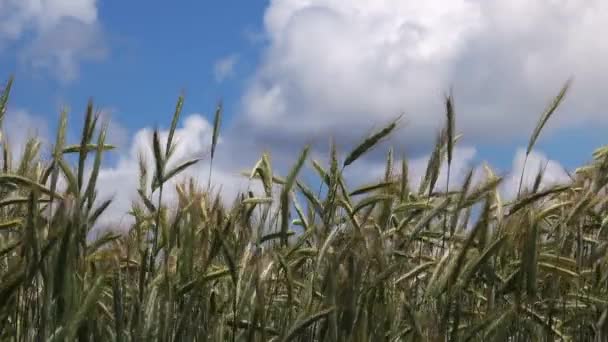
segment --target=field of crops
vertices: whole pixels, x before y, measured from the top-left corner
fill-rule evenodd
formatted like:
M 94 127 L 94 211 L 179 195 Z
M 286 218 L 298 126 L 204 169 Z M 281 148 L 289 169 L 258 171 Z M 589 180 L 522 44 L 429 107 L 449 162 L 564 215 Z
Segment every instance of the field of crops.
M 166 140 L 156 132 L 150 142 L 155 160 L 140 165 L 139 200 L 123 210 L 133 216 L 133 225 L 123 234 L 108 231 L 95 241 L 87 237 L 111 202 L 96 198 L 96 182 L 105 152 L 114 147 L 106 143 L 107 125 L 100 120 L 92 104 L 88 105 L 79 141 L 67 141 L 67 114 L 62 112 L 50 158 L 40 158 L 41 143 L 33 138 L 19 154 L 13 153 L 3 134 L 0 182 L 0 338 L 7 341 L 485 341 L 606 341 L 608 337 L 608 212 L 608 147 L 594 151 L 592 162 L 572 172 L 570 184 L 542 188 L 542 169 L 531 187 L 521 187 L 516 197 L 505 201 L 498 189 L 502 179 L 486 166 L 483 180 L 474 183 L 472 170 L 454 192 L 449 177 L 456 137 L 453 102 L 449 96 L 445 102 L 445 128 L 437 137 L 422 183 L 414 188 L 408 176 L 408 160 L 395 160 L 392 152 L 387 153 L 385 177 L 358 188 L 349 187 L 342 172 L 399 128 L 399 118 L 341 155 L 333 148 L 327 165 L 311 159 L 305 147 L 287 175 L 274 174 L 270 157 L 264 154 L 245 177 L 262 185 L 260 193 L 246 192 L 230 205 L 205 184 L 199 185 L 192 181 L 168 182 L 198 161 L 171 162 L 183 98 L 179 98 Z M 568 89 L 567 83 L 540 117 L 528 144 L 527 156 Z M 223 110 L 217 108 L 209 158 L 214 158 Z M 0 115 L 5 116 L 12 80 L 1 88 Z M 310 168 L 318 177 L 316 183 L 302 181 L 303 168 Z M 439 170 L 447 165 L 449 184 L 438 184 Z M 178 195 L 175 201 L 162 198 L 170 185 Z

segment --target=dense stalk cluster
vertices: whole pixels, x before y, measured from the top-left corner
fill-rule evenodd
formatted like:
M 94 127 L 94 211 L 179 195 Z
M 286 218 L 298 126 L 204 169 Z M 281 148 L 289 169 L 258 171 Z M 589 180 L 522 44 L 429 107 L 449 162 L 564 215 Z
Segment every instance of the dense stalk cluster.
M 79 143 L 66 142 L 67 114 L 63 113 L 49 160 L 39 157 L 41 142 L 31 138 L 20 157 L 14 158 L 3 134 L 0 185 L 0 339 L 8 341 L 479 341 L 604 341 L 608 339 L 608 195 L 608 147 L 597 149 L 591 163 L 575 171 L 569 184 L 542 188 L 542 169 L 531 187 L 523 186 L 515 199 L 505 201 L 499 190 L 502 178 L 486 167 L 484 179 L 475 183 L 472 170 L 460 185 L 454 177 L 444 185 L 437 182 L 443 163 L 451 164 L 455 142 L 455 108 L 451 96 L 446 98 L 446 129 L 439 134 L 421 184 L 414 190 L 405 159 L 395 165 L 392 149 L 388 154 L 385 178 L 351 190 L 342 172 L 397 129 L 398 119 L 367 138 L 341 161 L 334 145 L 327 165 L 309 158 L 309 148 L 305 148 L 285 177 L 275 174 L 269 155 L 263 155 L 247 176 L 262 185 L 262 192 L 242 194 L 230 207 L 207 186 L 197 186 L 194 181 L 173 182 L 176 176 L 199 161 L 195 159 L 176 164 L 171 161 L 183 98 L 179 98 L 166 142 L 156 132 L 150 142 L 154 157 L 151 169 L 142 161 L 138 198 L 128 210 L 134 222 L 124 234 L 109 231 L 93 241 L 87 237 L 111 202 L 96 199 L 96 184 L 105 151 L 115 147 L 106 143 L 107 125 L 100 122 L 91 103 L 87 109 Z M 541 117 L 530 141 L 529 154 L 542 129 L 566 93 L 567 85 Z M 216 111 L 211 151 L 215 155 L 221 116 L 221 104 Z M 12 81 L 0 90 L 0 116 L 5 114 Z M 308 166 L 318 175 L 318 184 L 307 184 L 299 175 Z M 173 186 L 178 196 L 174 202 L 163 199 L 162 192 Z M 319 184 L 327 191 L 315 191 Z

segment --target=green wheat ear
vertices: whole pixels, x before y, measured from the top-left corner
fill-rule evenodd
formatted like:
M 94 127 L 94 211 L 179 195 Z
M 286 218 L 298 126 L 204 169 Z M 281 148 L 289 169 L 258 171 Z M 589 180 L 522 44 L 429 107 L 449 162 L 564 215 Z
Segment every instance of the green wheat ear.
M 445 98 L 445 128 L 438 134 L 418 189 L 412 190 L 416 168 L 404 155 L 395 171 L 395 149 L 390 147 L 379 179 L 350 179 L 343 171 L 395 132 L 399 118 L 366 138 L 343 158 L 332 140 L 328 166 L 310 159 L 316 180 L 305 177 L 302 170 L 314 147 L 305 146 L 283 178 L 267 151 L 246 175 L 261 188 L 248 187 L 231 205 L 219 191 L 211 193 L 211 171 L 208 186 L 198 185 L 198 173 L 174 186 L 166 186 L 200 160 L 172 161 L 179 138 L 178 127 L 184 100 L 179 96 L 166 136 L 156 129 L 149 141 L 154 160 L 140 159 L 134 189 L 118 189 L 134 196 L 129 209 L 98 197 L 105 152 L 115 147 L 106 141 L 111 126 L 100 122 L 91 100 L 86 106 L 81 133 L 72 142 L 66 110 L 62 114 L 50 149 L 34 136 L 14 158 L 6 139 L 1 139 L 3 163 L 0 178 L 0 341 L 275 341 L 339 342 L 344 341 L 604 341 L 608 336 L 608 267 L 608 203 L 606 192 L 608 169 L 605 147 L 595 151 L 590 162 L 577 170 L 569 183 L 543 189 L 544 168 L 537 173 L 532 190 L 512 199 L 500 197 L 505 178 L 485 165 L 485 178 L 477 182 L 473 167 L 464 175 L 453 174 L 444 193 L 434 190 L 442 163 L 455 164 L 455 109 L 451 95 Z M 525 155 L 530 154 L 542 130 L 569 88 L 569 81 L 539 120 Z M 215 109 L 211 147 L 210 170 L 217 151 L 223 107 L 221 101 Z M 12 77 L 0 94 L 1 114 L 5 115 Z M 126 227 L 102 223 L 109 219 L 121 220 L 124 212 L 131 219 Z
M 289 196 L 294 185 L 296 181 L 296 177 L 302 168 L 308 156 L 309 150 L 308 146 L 304 148 L 295 164 L 290 171 L 286 179 L 285 184 L 281 193 L 281 231 L 282 237 L 281 241 L 284 246 L 287 245 L 289 216 L 290 201 Z
M 447 147 L 448 165 L 451 165 L 453 157 L 453 150 L 454 146 L 453 146 L 455 138 L 455 122 L 454 101 L 452 95 L 447 96 L 445 101 L 446 109 L 446 121 Z
M 548 121 L 555 112 L 564 99 L 572 83 L 572 79 L 568 79 L 562 87 L 557 95 L 550 104 L 540 117 L 538 122 L 530 138 L 526 151 L 527 156 L 532 150 L 542 130 Z
M 526 152 L 518 189 L 518 197 L 521 192 L 521 189 L 526 166 L 529 155 L 534 147 L 538 138 L 539 138 L 541 132 L 545 125 L 555 112 L 564 99 L 566 94 L 570 87 L 573 79 L 569 78 L 565 83 L 558 94 L 549 105 L 546 110 L 542 113 L 536 126 L 533 131 L 526 149 Z
M 213 128 L 212 140 L 211 151 L 211 158 L 213 158 L 214 157 L 217 144 L 218 140 L 223 110 L 223 103 L 220 101 L 217 107 L 214 115 Z
M 178 98 L 175 110 L 172 119 L 168 137 L 166 145 L 165 152 L 166 153 L 165 158 L 168 158 L 173 146 L 173 139 L 181 113 L 184 101 L 184 96 L 180 95 Z
M 400 116 L 394 120 L 385 127 L 377 132 L 368 137 L 352 150 L 347 156 L 343 164 L 343 168 L 350 165 L 358 159 L 390 134 L 396 128 L 402 117 Z
M 223 103 L 221 100 L 217 105 L 214 116 L 213 127 L 211 147 L 211 158 L 209 164 L 209 169 L 208 188 L 212 187 L 211 186 L 212 174 L 213 163 L 214 159 L 220 131 L 221 122 L 223 111 Z

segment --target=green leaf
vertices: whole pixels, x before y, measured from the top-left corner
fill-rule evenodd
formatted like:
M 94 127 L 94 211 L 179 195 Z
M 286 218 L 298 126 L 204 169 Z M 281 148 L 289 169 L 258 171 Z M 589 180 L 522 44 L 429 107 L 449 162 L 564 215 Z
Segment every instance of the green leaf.
M 69 146 L 65 146 L 62 152 L 64 154 L 80 153 L 82 149 L 82 145 L 67 145 Z M 98 148 L 96 144 L 87 144 L 84 149 L 85 153 L 95 152 Z M 115 145 L 106 144 L 101 148 L 105 151 L 108 151 L 116 149 Z
M 9 174 L 0 175 L 0 185 L 16 184 L 30 188 L 32 190 L 36 190 L 47 195 L 52 196 L 56 198 L 63 199 L 63 196 L 57 193 L 54 193 L 49 189 L 44 186 L 29 179 L 25 177 L 19 175 Z
M 290 328 L 288 332 L 282 340 L 283 342 L 292 341 L 309 326 L 318 321 L 325 318 L 335 310 L 334 306 L 326 309 L 322 310 L 299 321 Z
M 383 189 L 388 188 L 396 184 L 396 183 L 392 181 L 387 181 L 389 182 L 381 182 L 373 184 L 363 186 L 353 191 L 348 195 L 353 196 L 354 196 L 363 194 L 374 191 Z
M 13 219 L 8 221 L 2 222 L 0 222 L 0 231 L 6 230 L 21 226 L 23 222 L 23 220 L 21 219 Z
M 169 181 L 172 178 L 182 172 L 186 169 L 195 164 L 201 160 L 200 158 L 195 158 L 197 159 L 192 159 L 184 162 L 180 164 L 174 168 L 169 171 L 165 173 L 163 181 L 159 183 L 157 179 L 155 179 L 152 189 L 153 193 L 160 185 L 160 183 L 165 183 Z

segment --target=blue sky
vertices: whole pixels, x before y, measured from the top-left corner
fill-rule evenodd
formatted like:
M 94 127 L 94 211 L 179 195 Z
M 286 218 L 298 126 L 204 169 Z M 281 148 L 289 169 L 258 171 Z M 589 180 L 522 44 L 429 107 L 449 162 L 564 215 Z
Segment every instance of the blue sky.
M 569 76 L 575 77 L 571 92 L 538 143 L 533 159 L 539 164 L 553 159 L 549 172 L 555 180 L 564 180 L 563 167 L 571 169 L 590 159 L 592 150 L 604 144 L 607 119 L 605 90 L 608 85 L 608 44 L 598 33 L 608 30 L 608 4 L 599 0 L 580 3 L 554 1 L 494 0 L 421 1 L 383 0 L 374 1 L 306 0 L 193 1 L 165 2 L 82 0 L 0 0 L 0 77 L 17 76 L 7 118 L 8 135 L 17 141 L 35 129 L 43 136 L 51 136 L 62 104 L 71 107 L 71 135 L 77 135 L 85 105 L 89 97 L 113 119 L 112 134 L 122 149 L 106 162 L 106 177 L 134 178 L 136 155 L 151 127 L 167 127 L 177 95 L 183 90 L 186 95 L 181 131 L 184 148 L 182 157 L 204 153 L 208 147 L 209 121 L 218 98 L 224 100 L 225 116 L 216 178 L 231 184 L 239 170 L 250 167 L 264 150 L 271 151 L 280 171 L 286 169 L 304 143 L 315 143 L 315 156 L 322 158 L 330 135 L 336 137 L 343 151 L 399 113 L 405 113 L 406 124 L 390 141 L 422 169 L 434 136 L 444 122 L 442 95 L 452 88 L 456 99 L 457 130 L 465 134 L 461 145 L 461 173 L 487 159 L 502 174 L 516 174 L 520 163 L 519 157 L 539 115 Z M 379 157 L 387 151 L 383 147 L 351 172 L 359 179 L 382 167 Z
M 113 118 L 132 132 L 144 126 L 166 122 L 176 98 L 182 89 L 186 92 L 188 99 L 184 109 L 186 113 L 211 109 L 219 98 L 225 98 L 228 113 L 232 112 L 249 74 L 255 69 L 262 41 L 253 41 L 252 36 L 262 31 L 262 18 L 266 4 L 264 1 L 229 1 L 202 2 L 190 1 L 176 5 L 160 2 L 153 3 L 141 1 L 115 2 L 97 2 L 98 24 L 104 34 L 93 43 L 106 51 L 100 60 L 83 60 L 75 62 L 78 71 L 77 80 L 66 80 L 46 69 L 40 70 L 20 61 L 21 51 L 30 44 L 26 36 L 36 33 L 28 32 L 23 39 L 11 41 L 0 52 L 3 78 L 14 72 L 17 78 L 12 104 L 53 120 L 57 117 L 59 105 L 68 104 L 74 111 L 75 118 L 91 95 L 99 106 L 109 107 L 116 111 Z M 215 79 L 213 66 L 218 60 L 233 55 L 239 56 L 234 72 L 238 77 L 230 78 L 218 83 Z

